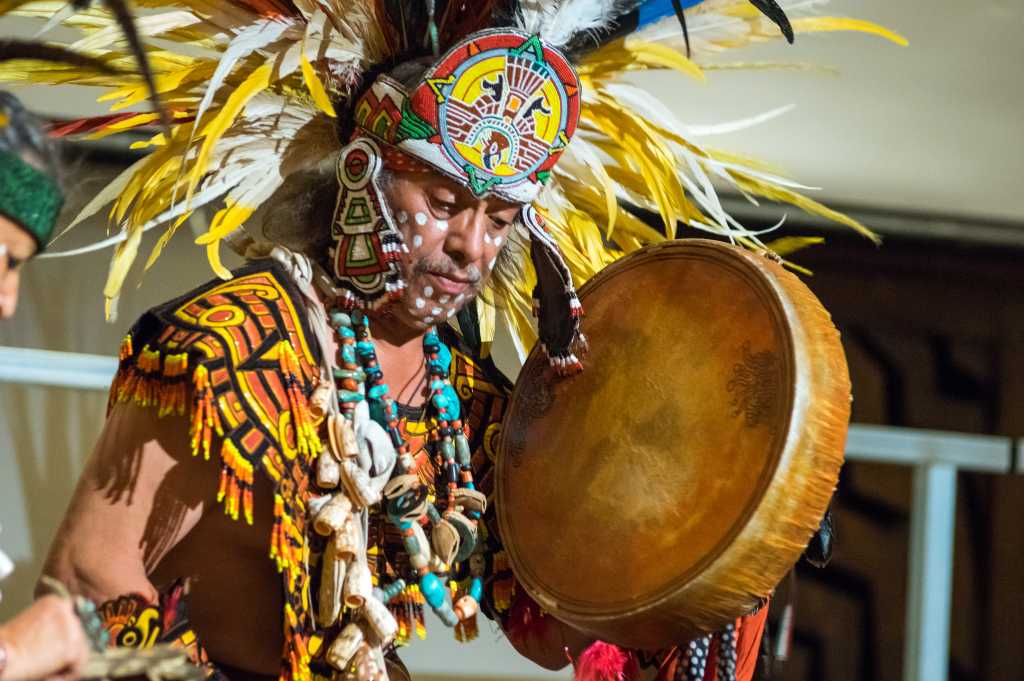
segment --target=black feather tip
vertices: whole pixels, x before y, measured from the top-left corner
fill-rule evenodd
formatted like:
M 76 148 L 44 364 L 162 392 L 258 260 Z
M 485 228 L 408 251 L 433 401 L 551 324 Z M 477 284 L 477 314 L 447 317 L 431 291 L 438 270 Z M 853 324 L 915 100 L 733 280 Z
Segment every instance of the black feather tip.
M 749 0 L 753 5 L 774 23 L 778 26 L 782 33 L 791 45 L 794 41 L 794 33 L 792 27 L 788 18 L 784 11 L 775 0 Z

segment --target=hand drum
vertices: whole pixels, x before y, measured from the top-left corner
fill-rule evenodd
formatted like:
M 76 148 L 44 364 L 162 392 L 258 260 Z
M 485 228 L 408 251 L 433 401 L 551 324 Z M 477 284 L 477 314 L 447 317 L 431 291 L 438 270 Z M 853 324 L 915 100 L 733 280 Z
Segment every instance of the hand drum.
M 580 292 L 586 315 L 582 326 L 592 348 L 583 373 L 563 380 L 552 374 L 542 353 L 534 350 L 522 370 L 504 423 L 497 467 L 497 511 L 501 534 L 517 579 L 548 613 L 584 631 L 619 645 L 648 649 L 670 646 L 717 629 L 756 607 L 795 564 L 820 522 L 839 477 L 850 411 L 850 382 L 838 333 L 820 302 L 798 278 L 764 256 L 705 239 L 655 244 L 623 258 L 592 279 Z

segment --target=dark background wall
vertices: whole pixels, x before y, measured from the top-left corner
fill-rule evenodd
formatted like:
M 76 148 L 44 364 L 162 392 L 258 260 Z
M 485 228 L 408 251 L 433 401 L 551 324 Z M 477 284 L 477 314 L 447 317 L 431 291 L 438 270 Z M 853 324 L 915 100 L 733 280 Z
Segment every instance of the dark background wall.
M 843 336 L 853 382 L 854 422 L 1021 437 L 1024 433 L 1024 269 L 1019 248 L 1000 246 L 973 246 L 961 241 L 889 237 L 881 249 L 854 237 L 833 235 L 828 243 L 793 256 L 815 272 L 807 281 L 831 313 Z M 795 596 L 797 622 L 791 659 L 777 676 L 788 681 L 898 681 L 902 673 L 911 472 L 907 467 L 858 463 L 845 466 L 834 506 L 838 537 L 834 560 L 824 571 L 801 565 Z M 959 474 L 952 624 L 951 680 L 958 681 L 1012 681 L 1024 678 L 1024 657 L 1020 648 L 1024 633 L 1024 529 L 1024 476 Z

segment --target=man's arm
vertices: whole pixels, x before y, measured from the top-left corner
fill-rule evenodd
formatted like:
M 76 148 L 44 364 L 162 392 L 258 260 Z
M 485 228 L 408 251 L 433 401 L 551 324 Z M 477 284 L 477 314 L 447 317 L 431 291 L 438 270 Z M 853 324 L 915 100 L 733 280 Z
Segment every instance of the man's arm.
M 204 498 L 216 498 L 216 475 L 211 474 L 208 463 L 192 458 L 187 418 L 176 416 L 158 417 L 157 409 L 119 403 L 112 408 L 96 447 L 88 459 L 64 519 L 53 542 L 43 572 L 65 583 L 72 592 L 101 603 L 134 592 L 155 603 L 159 594 L 147 576 L 166 553 L 192 530 L 201 518 Z

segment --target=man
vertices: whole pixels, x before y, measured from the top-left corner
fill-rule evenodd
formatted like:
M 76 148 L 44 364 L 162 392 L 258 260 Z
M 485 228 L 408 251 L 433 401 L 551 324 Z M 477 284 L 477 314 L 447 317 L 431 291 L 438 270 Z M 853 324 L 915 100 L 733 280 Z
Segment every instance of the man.
M 18 299 L 21 266 L 46 245 L 64 199 L 58 183 L 58 152 L 46 136 L 39 121 L 27 111 L 14 96 L 0 91 L 0 318 L 7 319 L 15 314 Z M 74 678 L 89 655 L 89 646 L 71 601 L 51 595 L 44 597 L 9 621 L 0 624 L 0 678 L 4 681 L 29 681 L 46 678 Z M 6 556 L 0 551 L 0 579 L 5 578 L 12 567 Z
M 58 152 L 43 130 L 39 121 L 27 111 L 14 96 L 6 92 L 0 92 L 0 318 L 10 318 L 16 311 L 20 282 L 20 267 L 45 246 L 50 237 L 63 201 L 63 196 L 59 184 L 59 171 Z
M 174 640 L 215 675 L 303 680 L 318 677 L 375 679 L 404 674 L 390 646 L 422 631 L 422 609 L 429 607 L 464 640 L 473 636 L 478 608 L 499 620 L 520 652 L 552 669 L 574 660 L 583 679 L 623 679 L 636 674 L 636 653 L 594 643 L 544 614 L 515 585 L 493 523 L 492 470 L 509 384 L 485 357 L 498 304 L 527 343 L 538 337 L 557 374 L 581 371 L 580 307 L 572 281 L 649 241 L 664 238 L 617 205 L 617 194 L 659 211 L 671 235 L 678 220 L 732 234 L 737 225 L 718 211 L 704 219 L 697 204 L 711 202 L 709 172 L 729 178 L 746 191 L 812 204 L 763 173 L 689 144 L 669 117 L 655 114 L 656 123 L 624 106 L 638 91 L 610 81 L 617 71 L 650 67 L 694 68 L 674 51 L 682 46 L 677 24 L 661 46 L 615 40 L 624 32 L 682 20 L 680 3 L 517 2 L 511 17 L 497 3 L 412 6 L 234 0 L 228 13 L 200 3 L 167 3 L 168 40 L 199 41 L 219 56 L 153 55 L 176 125 L 151 141 L 156 151 L 130 169 L 82 213 L 87 216 L 112 199 L 125 238 L 115 255 L 105 293 L 112 307 L 146 229 L 225 198 L 200 242 L 223 281 L 213 281 L 143 315 L 125 339 L 105 426 L 50 554 L 46 571 L 99 602 L 115 642 L 128 647 Z M 763 607 L 716 639 L 642 659 L 665 679 L 749 679 L 763 625 Z M 694 15 L 706 47 L 717 49 L 766 36 L 774 26 L 724 0 L 713 0 Z M 265 230 L 294 249 L 255 243 L 231 235 L 265 203 Z M 140 83 L 90 76 L 88 82 L 116 87 L 124 105 L 145 95 Z M 252 261 L 232 274 L 220 263 L 219 245 L 227 239 Z M 152 116 L 131 114 L 87 128 L 107 132 L 148 123 Z M 109 30 L 101 15 L 86 30 Z M 574 51 L 579 75 L 561 49 Z M 446 322 L 457 316 L 461 337 Z

